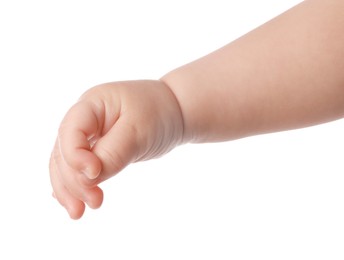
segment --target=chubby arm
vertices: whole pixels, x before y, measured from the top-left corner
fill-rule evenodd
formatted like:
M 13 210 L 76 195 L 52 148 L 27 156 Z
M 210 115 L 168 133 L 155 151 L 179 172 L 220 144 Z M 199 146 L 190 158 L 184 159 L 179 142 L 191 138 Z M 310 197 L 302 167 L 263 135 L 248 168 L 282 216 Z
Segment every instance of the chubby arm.
M 56 143 L 52 152 L 50 163 L 50 176 L 55 198 L 65 207 L 72 218 L 77 219 L 84 215 L 85 203 L 92 208 L 98 208 L 103 200 L 103 193 L 98 184 L 115 175 L 130 163 L 158 157 L 166 153 L 181 143 L 190 142 L 205 142 L 230 140 L 256 134 L 278 131 L 307 126 L 340 118 L 344 115 L 344 0 L 308 0 L 262 26 L 222 48 L 202 58 L 173 71 L 164 76 L 161 80 L 116 82 L 104 84 L 88 90 L 66 114 L 60 126 Z
M 308 126 L 340 118 L 344 115 L 344 0 L 307 0 L 274 19 L 224 47 L 206 56 L 179 68 L 165 75 L 161 80 L 169 86 L 179 101 L 184 121 L 184 140 L 192 142 L 206 142 L 230 140 L 257 134 L 284 130 Z

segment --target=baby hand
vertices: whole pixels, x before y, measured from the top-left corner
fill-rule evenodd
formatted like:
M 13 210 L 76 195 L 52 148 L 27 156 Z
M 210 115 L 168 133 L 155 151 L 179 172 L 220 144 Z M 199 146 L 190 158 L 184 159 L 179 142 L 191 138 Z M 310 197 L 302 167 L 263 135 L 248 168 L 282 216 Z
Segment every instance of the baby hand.
M 57 138 L 50 161 L 50 176 L 54 196 L 67 210 L 71 218 L 78 219 L 83 215 L 85 208 L 85 203 L 92 208 L 98 208 L 103 202 L 103 191 L 98 187 L 99 183 L 115 175 L 130 163 L 154 158 L 164 154 L 183 142 L 183 119 L 178 102 L 170 88 L 160 81 L 146 81 L 133 81 L 109 83 L 92 88 L 82 95 L 78 102 L 68 111 L 60 126 Z

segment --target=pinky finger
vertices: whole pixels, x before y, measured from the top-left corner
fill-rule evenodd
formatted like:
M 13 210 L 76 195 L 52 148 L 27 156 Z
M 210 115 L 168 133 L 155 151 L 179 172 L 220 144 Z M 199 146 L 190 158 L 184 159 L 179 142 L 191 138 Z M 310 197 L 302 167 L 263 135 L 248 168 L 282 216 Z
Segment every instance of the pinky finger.
M 67 211 L 70 217 L 75 220 L 81 218 L 85 210 L 85 206 L 84 202 L 81 201 L 72 196 L 69 191 L 65 188 L 59 179 L 58 176 L 57 168 L 54 164 L 53 160 L 51 160 L 50 165 L 50 176 L 51 184 L 53 188 L 53 197 L 57 199 L 57 200 Z

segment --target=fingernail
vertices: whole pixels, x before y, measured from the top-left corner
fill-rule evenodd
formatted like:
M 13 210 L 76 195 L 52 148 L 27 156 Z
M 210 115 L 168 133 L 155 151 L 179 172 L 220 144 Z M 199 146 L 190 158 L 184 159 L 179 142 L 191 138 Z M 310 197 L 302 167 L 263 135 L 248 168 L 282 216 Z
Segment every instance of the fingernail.
M 89 167 L 87 167 L 81 172 L 88 177 L 90 179 L 94 179 L 98 176 L 96 175 L 95 175 Z

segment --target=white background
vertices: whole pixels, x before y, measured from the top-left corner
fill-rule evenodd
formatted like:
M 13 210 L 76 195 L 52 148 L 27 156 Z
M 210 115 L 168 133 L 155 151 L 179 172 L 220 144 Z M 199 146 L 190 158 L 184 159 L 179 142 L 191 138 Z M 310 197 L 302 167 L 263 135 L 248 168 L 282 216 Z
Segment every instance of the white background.
M 182 146 L 160 159 L 131 165 L 116 177 L 101 185 L 105 193 L 104 205 L 98 210 L 87 209 L 84 217 L 78 221 L 70 220 L 63 208 L 51 197 L 51 189 L 48 173 L 48 161 L 59 123 L 66 111 L 85 90 L 99 83 L 130 79 L 157 79 L 172 69 L 217 49 L 300 2 L 295 0 L 274 1 L 266 0 L 216 1 L 142 1 L 138 0 L 120 1 L 12 1 L 0 0 L 0 176 L 0 259 L 265 259 L 344 259 L 344 215 L 343 136 L 344 124 L 342 120 L 310 128 L 253 137 L 226 143 Z

